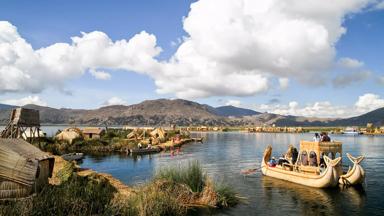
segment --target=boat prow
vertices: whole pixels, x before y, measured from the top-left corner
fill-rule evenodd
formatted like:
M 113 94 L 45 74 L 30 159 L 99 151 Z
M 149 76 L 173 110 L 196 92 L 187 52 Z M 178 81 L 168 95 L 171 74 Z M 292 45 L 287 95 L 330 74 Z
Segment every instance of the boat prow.
M 272 167 L 268 166 L 268 161 L 270 160 L 272 152 L 272 147 L 268 146 L 264 153 L 262 162 L 261 164 L 261 168 L 263 175 L 268 176 L 275 178 L 284 180 L 295 183 L 317 188 L 322 188 L 333 187 L 338 184 L 339 176 L 336 166 L 341 162 L 341 158 L 339 157 L 333 160 L 326 156 L 324 156 L 324 160 L 327 166 L 325 170 L 321 172 L 316 170 L 317 167 L 302 166 L 294 165 L 284 166 L 280 166 Z M 316 171 L 312 173 L 304 171 L 305 169 L 311 169 Z
M 339 183 L 345 185 L 356 185 L 361 184 L 364 182 L 365 178 L 365 172 L 361 165 L 360 164 L 361 162 L 364 158 L 364 156 L 354 157 L 351 155 L 347 153 L 347 156 L 349 159 L 353 164 L 353 165 L 352 169 L 349 169 L 347 173 L 343 175 L 340 176 Z

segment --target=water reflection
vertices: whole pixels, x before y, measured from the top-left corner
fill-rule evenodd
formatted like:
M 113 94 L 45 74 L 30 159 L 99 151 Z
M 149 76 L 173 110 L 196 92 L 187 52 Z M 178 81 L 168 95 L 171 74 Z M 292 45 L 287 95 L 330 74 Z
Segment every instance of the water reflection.
M 247 198 L 247 203 L 239 205 L 235 208 L 217 212 L 221 215 L 276 215 L 284 213 L 290 215 L 324 215 L 363 214 L 384 215 L 384 205 L 382 201 L 382 195 L 384 191 L 384 166 L 384 159 L 381 158 L 384 152 L 384 137 L 352 137 L 333 135 L 332 139 L 342 141 L 344 165 L 348 166 L 349 161 L 344 154 L 348 152 L 355 156 L 360 155 L 366 155 L 366 159 L 362 164 L 366 171 L 367 183 L 364 188 L 353 188 L 315 189 L 263 176 L 259 172 L 251 177 L 244 177 L 239 173 L 242 169 L 258 167 L 265 147 L 271 143 L 277 155 L 285 152 L 290 143 L 297 147 L 300 140 L 312 138 L 312 134 L 266 134 L 260 133 L 256 134 L 238 133 L 199 133 L 194 136 L 199 137 L 207 137 L 203 144 L 197 143 L 183 146 L 182 150 L 183 154 L 173 157 L 167 153 L 133 157 L 125 155 L 91 156 L 86 157 L 82 166 L 109 173 L 128 184 L 142 183 L 150 179 L 157 169 L 165 166 L 181 164 L 193 160 L 199 160 L 207 174 L 215 179 L 228 183 L 243 196 Z M 211 214 L 212 212 L 200 212 L 198 214 Z

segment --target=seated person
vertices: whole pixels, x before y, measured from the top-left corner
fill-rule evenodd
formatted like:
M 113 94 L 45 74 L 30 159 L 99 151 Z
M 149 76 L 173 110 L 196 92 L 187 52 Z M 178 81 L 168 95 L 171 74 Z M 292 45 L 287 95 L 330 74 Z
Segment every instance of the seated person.
M 272 159 L 268 162 L 268 166 L 271 167 L 275 167 L 276 165 L 276 161 L 274 157 L 272 157 Z

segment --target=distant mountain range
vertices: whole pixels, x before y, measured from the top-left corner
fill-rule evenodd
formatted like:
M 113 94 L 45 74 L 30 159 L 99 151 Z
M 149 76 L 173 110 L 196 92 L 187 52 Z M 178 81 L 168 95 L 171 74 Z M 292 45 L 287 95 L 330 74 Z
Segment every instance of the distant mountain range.
M 357 117 L 341 119 L 321 118 L 314 118 L 295 116 L 287 116 L 269 113 L 262 113 L 247 109 L 230 106 L 214 107 L 186 100 L 177 99 L 173 100 L 163 99 L 148 100 L 141 103 L 127 106 L 121 105 L 107 106 L 92 110 L 78 109 L 69 109 L 65 108 L 59 109 L 34 105 L 27 105 L 23 107 L 27 108 L 36 109 L 40 111 L 41 124 L 60 124 L 105 125 L 120 125 L 143 126 L 167 126 L 174 124 L 181 126 L 199 125 L 224 126 L 266 125 L 287 126 L 364 126 L 369 122 L 375 125 L 384 125 L 384 108 L 378 109 Z M 9 119 L 10 111 L 14 106 L 0 104 L 0 124 L 5 125 Z

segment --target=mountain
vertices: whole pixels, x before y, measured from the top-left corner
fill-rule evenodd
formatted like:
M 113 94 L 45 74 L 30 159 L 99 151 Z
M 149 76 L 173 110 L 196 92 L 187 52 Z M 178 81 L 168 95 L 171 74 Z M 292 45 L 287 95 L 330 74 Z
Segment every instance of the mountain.
M 11 109 L 15 107 L 16 107 L 16 106 L 4 104 L 0 104 L 0 110 L 4 110 Z
M 384 107 L 372 111 L 362 115 L 350 118 L 336 120 L 332 122 L 333 125 L 340 126 L 366 126 L 367 123 L 373 123 L 373 125 L 377 126 L 381 125 L 384 126 Z
M 158 99 L 144 101 L 138 104 L 126 106 L 122 105 L 107 106 L 92 110 L 63 108 L 59 109 L 35 105 L 26 105 L 25 108 L 35 109 L 40 111 L 41 124 L 67 124 L 90 125 L 120 125 L 143 126 L 167 126 L 174 124 L 181 126 L 199 125 L 218 126 L 235 126 L 258 125 L 295 126 L 364 126 L 368 123 L 373 123 L 375 126 L 384 125 L 384 107 L 362 115 L 351 118 L 340 119 L 326 118 L 314 118 L 295 116 L 287 116 L 270 113 L 261 113 L 251 110 L 227 106 L 214 108 L 210 106 L 186 100 L 177 99 L 173 100 L 165 99 Z M 0 109 L 0 124 L 4 125 L 8 123 L 10 112 L 13 107 L 4 105 L 4 109 Z
M 227 117 L 233 116 L 234 117 L 239 117 L 257 115 L 262 113 L 249 109 L 240 108 L 233 106 L 222 106 L 220 107 L 215 108 L 216 112 L 217 115 Z

